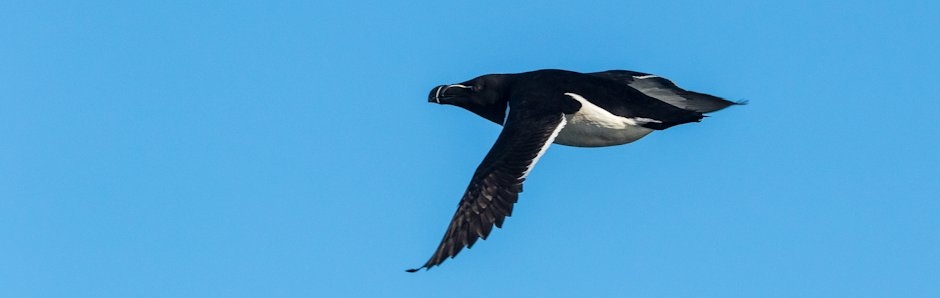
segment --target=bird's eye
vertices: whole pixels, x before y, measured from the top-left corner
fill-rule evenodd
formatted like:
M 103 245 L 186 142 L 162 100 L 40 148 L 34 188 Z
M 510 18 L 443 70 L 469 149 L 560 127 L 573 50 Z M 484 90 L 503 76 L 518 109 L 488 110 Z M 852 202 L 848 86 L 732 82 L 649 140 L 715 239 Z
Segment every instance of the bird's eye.
M 480 84 L 475 84 L 472 86 L 472 90 L 476 92 L 481 90 L 482 89 L 482 85 Z

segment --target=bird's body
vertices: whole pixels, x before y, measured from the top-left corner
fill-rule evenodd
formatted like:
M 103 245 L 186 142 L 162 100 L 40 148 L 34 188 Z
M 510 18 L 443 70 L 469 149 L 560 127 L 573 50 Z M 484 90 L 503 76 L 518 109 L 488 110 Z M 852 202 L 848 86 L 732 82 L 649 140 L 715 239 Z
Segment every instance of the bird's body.
M 581 147 L 596 147 L 618 145 L 633 142 L 654 131 L 685 123 L 701 121 L 704 113 L 716 111 L 737 103 L 705 94 L 683 90 L 668 80 L 654 75 L 630 71 L 616 70 L 594 73 L 580 73 L 562 70 L 539 70 L 525 73 L 484 75 L 462 83 L 435 87 L 429 96 L 429 102 L 454 105 L 464 108 L 504 127 L 496 142 L 475 172 L 441 243 L 423 269 L 438 265 L 448 257 L 453 257 L 464 247 L 471 247 L 478 238 L 486 238 L 494 225 L 500 228 L 505 217 L 509 216 L 522 188 L 522 184 L 534 165 L 552 143 Z

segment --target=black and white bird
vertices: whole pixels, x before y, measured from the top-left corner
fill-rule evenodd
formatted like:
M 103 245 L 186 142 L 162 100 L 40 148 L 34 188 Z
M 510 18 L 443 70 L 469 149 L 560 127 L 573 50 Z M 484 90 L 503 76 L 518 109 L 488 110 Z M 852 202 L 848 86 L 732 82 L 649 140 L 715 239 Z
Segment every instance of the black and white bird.
M 486 239 L 494 226 L 501 227 L 506 216 L 510 216 L 527 175 L 551 143 L 581 147 L 595 147 L 619 145 L 633 142 L 656 130 L 663 130 L 676 125 L 700 121 L 705 113 L 713 112 L 742 102 L 734 102 L 710 95 L 684 90 L 665 78 L 650 74 L 623 70 L 614 70 L 592 73 L 583 73 L 561 70 L 540 70 L 517 74 L 496 74 L 484 75 L 462 83 L 437 86 L 431 90 L 428 101 L 432 103 L 456 105 L 504 127 L 495 143 L 474 173 L 441 242 L 429 260 L 422 267 L 406 270 L 410 272 L 439 265 L 448 258 L 454 258 L 464 247 L 471 248 L 479 238 Z

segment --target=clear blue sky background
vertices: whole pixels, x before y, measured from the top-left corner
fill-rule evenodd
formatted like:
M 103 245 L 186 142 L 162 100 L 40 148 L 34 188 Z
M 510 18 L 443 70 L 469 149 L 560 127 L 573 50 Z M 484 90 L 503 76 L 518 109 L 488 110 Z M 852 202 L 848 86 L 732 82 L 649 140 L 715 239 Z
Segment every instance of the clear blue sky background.
M 940 40 L 940 5 L 935 1 L 702 1 L 402 2 L 139 1 L 76 2 L 6 0 L 0 6 L 0 297 L 435 297 L 536 296 L 887 297 L 940 295 Z M 590 71 L 629 69 L 665 75 L 687 88 L 752 103 L 722 111 L 699 123 L 676 127 L 625 146 L 589 149 L 553 146 L 532 173 L 513 216 L 489 240 L 430 271 L 407 275 L 403 270 L 423 264 L 436 246 L 474 169 L 501 129 L 463 109 L 426 103 L 427 92 L 435 85 L 463 81 L 481 74 L 520 72 L 542 68 Z

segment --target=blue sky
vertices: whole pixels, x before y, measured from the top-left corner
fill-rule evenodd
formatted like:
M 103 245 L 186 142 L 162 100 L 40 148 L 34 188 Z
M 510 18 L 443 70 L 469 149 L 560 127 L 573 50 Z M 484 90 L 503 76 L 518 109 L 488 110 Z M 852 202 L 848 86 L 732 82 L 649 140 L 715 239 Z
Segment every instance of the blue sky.
M 855 1 L 833 2 L 690 1 L 408 2 L 335 1 L 331 3 L 250 1 L 71 2 L 0 1 L 0 243 L 0 297 L 478 297 L 495 294 L 511 296 L 772 297 L 924 297 L 940 295 L 940 125 L 939 5 L 934 1 Z M 482 74 L 521 72 L 543 68 L 595 71 L 625 69 L 661 74 L 690 89 L 751 103 L 716 113 L 703 121 L 658 132 L 630 145 L 592 149 L 552 146 L 530 176 L 512 217 L 488 239 L 431 271 L 409 274 L 402 270 L 423 264 L 436 246 L 472 173 L 501 128 L 462 109 L 428 104 L 425 96 L 434 85 L 460 82 Z

